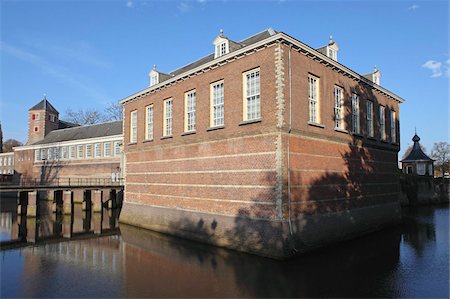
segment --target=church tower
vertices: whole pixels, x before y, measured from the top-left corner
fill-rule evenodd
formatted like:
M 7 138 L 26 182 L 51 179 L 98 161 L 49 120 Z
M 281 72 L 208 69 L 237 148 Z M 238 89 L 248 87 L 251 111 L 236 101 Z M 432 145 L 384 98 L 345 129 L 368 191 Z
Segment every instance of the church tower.
M 48 100 L 45 98 L 36 105 L 29 109 L 29 116 L 28 120 L 29 124 L 28 131 L 28 145 L 32 144 L 41 140 L 50 132 L 59 128 L 59 113 Z

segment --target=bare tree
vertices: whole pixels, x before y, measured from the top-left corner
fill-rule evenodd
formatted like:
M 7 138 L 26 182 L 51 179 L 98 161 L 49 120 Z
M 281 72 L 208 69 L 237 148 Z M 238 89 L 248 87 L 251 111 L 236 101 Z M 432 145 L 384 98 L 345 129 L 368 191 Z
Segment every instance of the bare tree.
M 104 111 L 93 109 L 83 109 L 81 108 L 75 111 L 69 108 L 65 111 L 64 120 L 81 125 L 89 125 L 104 122 L 111 121 L 115 121 L 122 120 L 122 107 L 119 103 L 111 102 L 105 109 Z
M 80 108 L 80 109 L 75 111 L 69 108 L 65 112 L 64 120 L 81 125 L 90 125 L 102 122 L 103 118 L 101 112 L 97 110 L 93 109 L 84 109 Z
M 106 108 L 104 114 L 104 121 L 117 121 L 122 120 L 123 115 L 122 114 L 122 105 L 116 102 L 111 102 Z
M 7 139 L 3 144 L 3 152 L 11 152 L 13 151 L 13 147 L 22 146 L 23 144 L 19 141 L 15 139 Z
M 445 173 L 449 171 L 450 149 L 450 145 L 446 142 L 437 142 L 436 144 L 435 142 L 431 153 L 431 157 L 436 160 L 435 163 L 435 169 L 439 171 L 439 174 L 443 177 Z

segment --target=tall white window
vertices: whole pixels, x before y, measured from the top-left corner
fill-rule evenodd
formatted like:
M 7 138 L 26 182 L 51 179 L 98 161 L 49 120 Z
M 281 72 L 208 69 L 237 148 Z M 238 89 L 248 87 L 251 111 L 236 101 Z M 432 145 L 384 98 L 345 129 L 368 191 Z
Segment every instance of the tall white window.
M 395 111 L 391 110 L 390 117 L 391 135 L 391 141 L 392 143 L 396 143 L 396 124 Z
M 92 157 L 92 144 L 86 144 L 85 147 L 85 155 L 86 159 L 88 159 Z
M 41 154 L 41 160 L 46 160 L 47 158 L 47 153 L 46 149 L 42 149 L 40 150 Z
M 146 136 L 146 140 L 153 140 L 153 105 L 151 105 L 146 107 L 146 133 L 145 131 Z
M 68 152 L 69 151 L 68 157 L 69 155 L 69 159 L 74 159 L 75 157 L 75 147 L 74 145 L 70 145 L 69 148 Z
M 106 157 L 110 157 L 111 155 L 111 142 L 105 142 L 103 145 L 103 149 L 104 153 L 103 156 Z
M 130 143 L 134 143 L 137 142 L 137 110 L 135 110 L 130 113 Z
M 66 146 L 62 146 L 61 149 L 61 159 L 67 159 L 67 148 Z
M 334 104 L 335 124 L 335 128 L 342 129 L 344 128 L 343 115 L 344 111 L 343 110 L 343 90 L 341 87 L 335 86 L 334 91 Z
M 250 71 L 243 74 L 244 82 L 244 93 L 245 97 L 244 102 L 245 100 L 244 107 L 244 120 L 256 120 L 261 118 L 260 92 L 260 73 L 259 69 L 255 69 Z
M 380 136 L 381 140 L 386 140 L 386 133 L 385 116 L 385 108 L 384 106 L 380 106 L 379 109 L 379 113 L 380 131 Z
M 120 153 L 120 143 L 119 141 L 115 141 L 114 144 L 114 156 L 118 156 Z
M 40 150 L 36 149 L 34 155 L 35 153 L 34 158 L 34 160 L 37 161 L 41 160 L 40 159 Z M 0 167 L 2 164 L 2 158 L 0 158 Z
M 318 93 L 319 78 L 309 75 L 308 78 L 308 87 L 309 109 L 309 122 L 312 123 L 320 123 L 319 112 L 319 91 Z
M 159 78 L 158 73 L 155 73 L 151 75 L 150 80 L 150 86 L 151 86 L 155 85 L 159 83 L 158 76 Z
M 359 96 L 355 94 L 352 94 L 352 132 L 358 134 L 360 134 L 360 117 L 359 100 Z
M 53 158 L 52 152 L 52 148 L 47 148 L 47 158 L 48 160 L 52 160 Z
M 55 160 L 58 160 L 60 158 L 59 153 L 59 147 L 54 147 L 53 150 L 53 155 Z
M 216 45 L 215 54 L 215 58 L 222 56 L 228 53 L 229 48 L 228 46 L 228 42 L 225 41 Z
M 369 137 L 373 137 L 374 135 L 373 115 L 373 102 L 369 100 L 367 100 L 366 104 L 367 109 L 366 113 L 368 114 L 366 115 L 367 121 L 367 133 Z
M 185 131 L 188 132 L 195 131 L 196 129 L 196 90 L 185 93 Z
M 172 117 L 173 103 L 172 99 L 168 99 L 164 101 L 164 121 L 163 126 L 164 126 L 163 130 L 164 136 L 171 136 L 172 134 Z
M 83 146 L 81 145 L 77 145 L 77 159 L 82 159 L 83 157 Z
M 224 125 L 224 81 L 222 81 L 211 84 L 210 90 L 211 96 L 211 127 L 222 126 Z
M 101 144 L 99 143 L 95 143 L 94 146 L 94 157 L 96 158 L 100 158 L 101 156 Z

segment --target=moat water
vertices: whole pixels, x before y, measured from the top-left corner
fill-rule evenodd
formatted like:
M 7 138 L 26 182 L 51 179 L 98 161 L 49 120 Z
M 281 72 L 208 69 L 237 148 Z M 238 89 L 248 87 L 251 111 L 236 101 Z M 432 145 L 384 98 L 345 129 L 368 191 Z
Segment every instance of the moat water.
M 79 205 L 74 205 L 74 217 L 54 215 L 48 207 L 40 208 L 43 215 L 39 220 L 17 218 L 14 201 L 10 204 L 2 199 L 0 232 L 1 298 L 12 297 L 229 297 L 381 297 L 398 298 L 429 297 L 449 298 L 449 206 L 422 207 L 404 210 L 403 224 L 358 239 L 346 242 L 294 259 L 282 262 L 200 244 L 118 224 L 118 212 L 104 209 L 102 213 L 85 213 Z

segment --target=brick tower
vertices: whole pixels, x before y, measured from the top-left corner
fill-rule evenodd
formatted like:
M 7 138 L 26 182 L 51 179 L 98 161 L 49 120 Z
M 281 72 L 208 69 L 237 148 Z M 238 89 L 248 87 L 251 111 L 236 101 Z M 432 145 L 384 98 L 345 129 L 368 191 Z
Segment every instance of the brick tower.
M 28 140 L 27 144 L 32 144 L 43 139 L 50 132 L 59 128 L 59 113 L 51 104 L 46 98 L 45 98 L 36 105 L 29 109 L 29 121 L 28 136 Z

